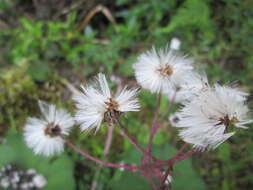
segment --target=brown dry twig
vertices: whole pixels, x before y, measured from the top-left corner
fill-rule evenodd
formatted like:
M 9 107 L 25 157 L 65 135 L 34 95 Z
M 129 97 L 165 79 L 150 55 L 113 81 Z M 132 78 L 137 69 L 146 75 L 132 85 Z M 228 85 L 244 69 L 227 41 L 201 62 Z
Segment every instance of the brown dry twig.
M 88 13 L 84 18 L 77 28 L 78 31 L 81 31 L 90 21 L 97 13 L 102 12 L 105 16 L 111 23 L 115 25 L 116 23 L 116 21 L 112 14 L 108 8 L 100 4 L 98 5 L 88 12 Z
M 79 90 L 66 79 L 64 78 L 60 78 L 60 82 L 67 87 L 67 89 L 73 94 L 71 95 L 76 95 L 80 94 Z

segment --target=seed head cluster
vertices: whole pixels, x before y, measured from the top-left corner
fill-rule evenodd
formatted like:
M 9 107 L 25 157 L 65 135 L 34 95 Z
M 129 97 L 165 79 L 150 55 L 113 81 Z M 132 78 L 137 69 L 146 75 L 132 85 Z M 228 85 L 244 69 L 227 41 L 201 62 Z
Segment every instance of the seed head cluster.
M 215 148 L 232 136 L 240 129 L 246 129 L 248 124 L 253 122 L 251 118 L 249 110 L 246 104 L 248 94 L 240 90 L 229 85 L 209 84 L 207 77 L 205 72 L 196 72 L 194 60 L 173 50 L 166 48 L 158 50 L 154 48 L 152 50 L 142 53 L 133 65 L 134 72 L 138 85 L 152 93 L 156 93 L 167 97 L 169 101 L 173 101 L 180 104 L 180 109 L 173 115 L 169 117 L 172 125 L 178 128 L 180 138 L 187 143 L 192 144 L 194 148 L 198 148 L 202 150 L 211 149 Z M 115 93 L 111 90 L 104 74 L 99 73 L 92 82 L 81 86 L 81 91 L 73 97 L 76 109 L 74 117 L 63 109 L 57 109 L 55 105 L 39 101 L 39 107 L 42 114 L 41 118 L 29 117 L 24 127 L 24 138 L 27 146 L 33 149 L 34 153 L 49 156 L 54 154 L 63 152 L 65 139 L 69 135 L 70 131 L 75 124 L 80 126 L 81 131 L 89 131 L 93 129 L 97 132 L 101 127 L 103 122 L 112 124 L 124 114 L 128 112 L 136 112 L 140 110 L 140 105 L 137 98 L 140 88 L 134 87 L 123 87 Z

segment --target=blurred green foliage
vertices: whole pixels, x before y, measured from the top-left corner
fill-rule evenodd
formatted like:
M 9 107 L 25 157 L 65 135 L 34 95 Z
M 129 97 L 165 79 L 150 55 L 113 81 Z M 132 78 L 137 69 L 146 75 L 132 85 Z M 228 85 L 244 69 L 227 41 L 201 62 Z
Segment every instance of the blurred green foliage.
M 15 67 L 14 67 L 9 70 L 0 70 L 0 87 L 1 91 L 0 96 L 0 108 L 1 112 L 0 117 L 0 126 L 5 126 L 0 128 L 0 134 L 4 132 L 8 126 L 12 125 L 15 121 L 17 117 L 20 122 L 24 122 L 24 121 L 29 113 L 29 109 L 34 108 L 33 104 L 26 103 L 28 102 L 36 100 L 36 93 L 37 89 L 36 85 L 30 76 L 26 74 L 27 67 L 25 63 Z M 21 128 L 21 126 L 18 127 Z
M 7 164 L 14 163 L 24 168 L 32 168 L 45 176 L 47 180 L 47 185 L 43 189 L 47 190 L 58 189 L 67 190 L 75 188 L 75 185 L 73 175 L 73 163 L 67 155 L 62 155 L 57 158 L 47 158 L 40 156 L 35 156 L 31 150 L 24 144 L 24 142 L 20 136 L 18 136 L 14 130 L 11 130 L 6 137 L 7 143 L 0 145 L 0 155 L 1 153 L 0 162 L 0 168 Z
M 182 41 L 182 51 L 194 57 L 200 69 L 205 68 L 211 81 L 221 81 L 225 83 L 235 80 L 239 80 L 243 88 L 249 92 L 253 92 L 253 58 L 252 54 L 253 44 L 252 32 L 253 28 L 253 2 L 249 0 L 220 0 L 216 1 L 208 0 L 116 0 L 107 6 L 117 20 L 116 24 L 110 23 L 102 13 L 97 14 L 81 31 L 76 30 L 84 16 L 78 10 L 69 12 L 66 17 L 57 19 L 40 20 L 31 13 L 29 17 L 22 13 L 18 12 L 15 6 L 21 6 L 27 2 L 23 0 L 15 2 L 0 0 L 0 15 L 7 15 L 9 19 L 4 19 L 8 28 L 0 30 L 0 135 L 7 134 L 7 130 L 13 126 L 18 129 L 19 137 L 26 117 L 32 115 L 38 115 L 37 98 L 53 102 L 73 110 L 72 104 L 68 90 L 62 84 L 62 79 L 67 79 L 75 85 L 87 80 L 99 71 L 105 72 L 108 77 L 113 74 L 120 76 L 122 81 L 130 84 L 134 80 L 132 67 L 137 55 L 153 46 L 165 46 L 174 36 Z M 220 146 L 216 151 L 204 153 L 192 160 L 187 160 L 177 165 L 173 189 L 212 189 L 223 190 L 252 189 L 253 185 L 252 168 L 253 148 L 252 135 L 249 130 L 240 132 L 228 142 Z M 69 190 L 75 186 L 80 189 L 90 189 L 96 165 L 86 160 L 67 149 L 68 155 L 63 155 L 56 159 L 55 168 L 71 179 Z M 152 116 L 152 112 L 155 108 L 156 96 L 142 90 L 140 97 L 142 112 L 127 115 L 123 120 L 124 124 L 129 128 L 131 134 L 135 135 L 143 145 L 147 142 L 147 136 Z M 104 168 L 99 178 L 98 189 L 119 189 L 124 183 L 126 188 L 133 183 L 140 189 L 148 189 L 147 184 L 127 173 L 113 169 Z M 17 134 L 17 140 L 11 135 L 6 136 L 11 145 L 1 145 L 0 152 L 12 151 L 0 159 L 1 164 L 13 161 L 18 161 L 15 151 L 20 147 L 25 152 L 19 163 L 25 167 L 37 167 L 35 163 L 42 161 L 44 168 L 49 168 L 48 159 L 38 158 L 26 150 Z M 107 129 L 105 125 L 95 137 L 91 134 L 80 134 L 76 128 L 71 137 L 81 146 L 95 156 L 102 156 L 103 145 Z M 129 142 L 122 139 L 116 129 L 111 152 L 108 159 L 115 162 L 123 161 L 136 163 L 139 156 L 132 148 Z M 155 139 L 156 146 L 164 149 L 158 155 L 169 157 L 179 147 L 176 130 L 164 127 Z M 49 179 L 57 185 L 59 178 L 54 176 Z M 40 169 L 43 174 L 50 176 L 51 169 L 47 171 Z M 168 101 L 163 99 L 161 109 L 165 108 Z M 12 24 L 12 20 L 18 21 Z
M 199 176 L 197 175 L 192 166 L 191 159 L 188 159 L 178 164 L 174 169 L 174 176 L 172 185 L 172 189 L 177 190 L 181 190 L 196 189 L 201 190 L 205 189 L 205 185 Z M 138 190 L 150 190 L 152 189 L 143 178 L 136 174 L 131 174 L 133 173 L 127 172 L 117 171 L 114 175 L 110 182 L 110 186 L 112 190 L 122 189 L 123 190 L 133 189 Z M 153 151 L 156 156 L 164 160 L 176 154 L 177 150 L 172 146 L 168 144 L 164 144 L 161 146 L 155 146 Z M 124 154 L 124 162 L 138 164 L 142 156 L 138 151 L 134 150 L 130 150 Z

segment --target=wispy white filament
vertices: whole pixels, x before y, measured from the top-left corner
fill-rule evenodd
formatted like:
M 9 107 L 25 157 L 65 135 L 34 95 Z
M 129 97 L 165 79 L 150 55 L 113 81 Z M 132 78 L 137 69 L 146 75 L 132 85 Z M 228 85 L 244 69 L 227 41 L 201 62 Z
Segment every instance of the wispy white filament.
M 101 124 L 104 120 L 106 114 L 110 114 L 109 107 L 108 103 L 112 102 L 116 104 L 115 107 L 115 111 L 122 113 L 132 111 L 139 111 L 140 106 L 136 97 L 138 93 L 138 89 L 135 88 L 131 89 L 125 88 L 118 93 L 114 96 L 112 96 L 106 79 L 104 74 L 99 73 L 95 83 L 93 85 L 89 85 L 85 87 L 82 86 L 82 92 L 78 95 L 73 98 L 76 103 L 77 110 L 75 118 L 77 122 L 81 125 L 81 130 L 83 131 L 95 128 L 97 130 L 100 128 Z
M 177 103 L 182 103 L 186 101 L 188 101 L 192 99 L 198 95 L 200 91 L 208 87 L 209 86 L 206 74 L 204 73 L 200 74 L 196 72 L 189 72 L 185 77 L 185 79 L 178 89 L 172 89 L 167 92 L 168 98 L 169 100 L 174 102 Z
M 72 117 L 65 110 L 61 109 L 56 109 L 55 105 L 44 103 L 46 102 L 39 101 L 39 106 L 43 117 L 42 119 L 31 117 L 27 119 L 27 123 L 24 127 L 24 138 L 26 143 L 29 148 L 33 149 L 34 153 L 43 155 L 48 156 L 58 153 L 62 152 L 64 149 L 64 139 L 61 137 L 68 135 L 72 126 L 74 125 L 74 121 Z M 60 134 L 56 136 L 51 136 L 46 133 L 46 129 L 49 124 L 56 125 L 60 128 Z
M 182 139 L 186 142 L 194 145 L 195 147 L 203 149 L 208 148 L 216 148 L 220 144 L 236 133 L 235 128 L 247 128 L 245 125 L 253 122 L 248 117 L 249 110 L 244 101 L 247 94 L 242 92 L 237 89 L 234 89 L 228 86 L 221 86 L 216 84 L 213 88 L 209 87 L 199 93 L 199 95 L 189 102 L 185 102 L 183 107 L 177 114 L 178 120 L 174 127 L 180 127 L 181 129 L 179 134 Z
M 137 62 L 133 66 L 135 72 L 135 76 L 138 83 L 145 89 L 149 90 L 153 93 L 166 93 L 172 89 L 179 86 L 181 84 L 186 80 L 186 76 L 193 70 L 192 60 L 172 50 L 168 50 L 168 47 L 157 51 L 154 47 L 152 50 L 144 53 L 139 56 Z M 167 67 L 167 72 L 165 71 Z

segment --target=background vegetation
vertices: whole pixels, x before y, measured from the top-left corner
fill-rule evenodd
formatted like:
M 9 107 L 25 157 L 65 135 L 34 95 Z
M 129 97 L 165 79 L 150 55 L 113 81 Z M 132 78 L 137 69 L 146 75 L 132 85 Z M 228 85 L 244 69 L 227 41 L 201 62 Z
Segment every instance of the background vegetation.
M 95 173 L 96 165 L 85 159 L 68 149 L 64 155 L 54 157 L 49 159 L 35 156 L 25 147 L 21 137 L 26 117 L 39 115 L 37 104 L 38 99 L 52 102 L 71 111 L 74 110 L 71 94 L 74 86 L 78 89 L 80 84 L 85 82 L 100 71 L 105 73 L 113 82 L 111 86 L 128 84 L 135 85 L 132 66 L 137 55 L 155 45 L 159 47 L 164 46 L 173 38 L 180 38 L 182 51 L 194 57 L 200 69 L 204 68 L 212 82 L 228 83 L 237 79 L 244 90 L 253 93 L 253 34 L 253 4 L 252 0 L 132 0 L 51 0 L 18 0 L 14 1 L 0 0 L 0 141 L 0 168 L 8 163 L 15 163 L 24 168 L 35 168 L 48 178 L 48 184 L 45 189 L 90 189 Z M 252 128 L 240 132 L 235 136 L 215 150 L 198 155 L 177 165 L 174 178 L 173 189 L 178 190 L 201 189 L 214 190 L 222 190 L 253 189 L 253 155 Z M 123 121 L 131 132 L 141 143 L 145 144 L 148 138 L 147 133 L 150 126 L 150 119 L 155 106 L 155 96 L 145 91 L 141 91 L 140 97 L 142 112 L 128 115 Z M 148 189 L 147 184 L 141 179 L 128 173 L 113 169 L 104 168 L 98 178 L 98 189 L 130 189 L 137 190 Z M 167 126 L 165 121 L 164 126 L 155 139 L 156 147 L 154 151 L 162 158 L 167 158 L 180 147 L 181 142 L 176 136 L 176 130 Z M 109 159 L 115 162 L 136 162 L 140 155 L 132 149 L 131 145 L 119 136 L 115 135 Z M 100 133 L 79 135 L 77 128 L 71 137 L 93 155 L 102 156 L 103 144 L 106 132 L 106 128 Z M 163 99 L 162 109 L 166 106 L 167 100 Z

